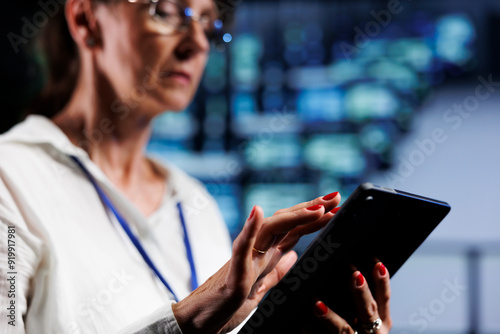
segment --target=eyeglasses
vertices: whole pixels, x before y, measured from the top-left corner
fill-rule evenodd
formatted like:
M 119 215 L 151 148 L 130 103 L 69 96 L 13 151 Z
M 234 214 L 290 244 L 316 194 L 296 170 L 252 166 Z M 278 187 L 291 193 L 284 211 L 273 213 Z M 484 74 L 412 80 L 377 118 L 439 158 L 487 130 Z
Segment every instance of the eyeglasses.
M 192 21 L 199 23 L 202 27 L 207 37 L 208 38 L 212 38 L 215 32 L 222 30 L 223 24 L 221 20 L 217 18 L 217 12 L 215 7 L 212 14 L 204 14 L 200 15 L 194 12 L 192 8 L 184 5 L 178 1 L 174 0 L 126 0 L 130 3 L 150 4 L 149 13 L 156 24 L 155 27 L 159 33 L 166 35 L 170 35 L 176 32 L 184 32 L 188 30 Z

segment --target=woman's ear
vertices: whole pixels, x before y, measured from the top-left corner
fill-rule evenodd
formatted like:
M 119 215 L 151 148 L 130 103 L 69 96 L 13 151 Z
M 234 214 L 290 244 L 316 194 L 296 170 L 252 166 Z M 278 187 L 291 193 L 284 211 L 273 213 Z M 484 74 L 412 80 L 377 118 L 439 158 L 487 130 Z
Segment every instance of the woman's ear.
M 76 44 L 83 48 L 90 49 L 94 48 L 99 42 L 101 40 L 95 16 L 92 9 L 91 0 L 68 0 L 65 6 L 65 14 L 69 30 Z

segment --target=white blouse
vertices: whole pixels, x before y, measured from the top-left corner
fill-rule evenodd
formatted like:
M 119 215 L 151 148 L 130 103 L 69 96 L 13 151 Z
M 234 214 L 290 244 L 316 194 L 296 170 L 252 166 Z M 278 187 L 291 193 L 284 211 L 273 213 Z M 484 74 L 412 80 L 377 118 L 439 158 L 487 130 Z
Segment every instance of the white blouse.
M 78 157 L 103 189 L 121 214 L 126 219 L 159 270 L 170 284 L 178 297 L 182 299 L 189 294 L 191 273 L 183 240 L 183 233 L 176 204 L 181 201 L 193 253 L 199 283 L 204 282 L 230 258 L 231 242 L 226 226 L 214 200 L 200 183 L 176 168 L 154 162 L 168 174 L 167 192 L 161 207 L 147 218 L 133 206 L 89 158 L 85 151 L 73 145 L 61 130 L 44 116 L 29 116 L 26 120 L 0 137 L 0 252 L 0 304 L 1 310 L 0 333 L 42 333 L 59 334 L 136 332 L 159 333 L 182 333 L 171 311 L 172 296 L 147 265 L 101 201 L 95 189 L 81 170 L 68 156 L 73 155 Z

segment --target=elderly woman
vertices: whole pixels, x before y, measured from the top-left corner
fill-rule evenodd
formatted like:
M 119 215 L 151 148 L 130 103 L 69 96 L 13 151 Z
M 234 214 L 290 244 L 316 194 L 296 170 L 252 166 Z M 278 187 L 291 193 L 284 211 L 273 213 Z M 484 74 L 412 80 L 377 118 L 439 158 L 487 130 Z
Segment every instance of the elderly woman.
M 3 237 L 9 236 L 9 253 L 2 247 L 2 259 L 10 258 L 8 271 L 5 262 L 0 275 L 1 291 L 13 291 L 14 295 L 1 293 L 2 309 L 9 307 L 7 315 L 0 323 L 1 333 L 113 333 L 117 332 L 172 333 L 219 333 L 234 330 L 244 321 L 270 288 L 274 286 L 294 263 L 296 256 L 292 249 L 302 235 L 320 230 L 335 213 L 330 212 L 339 204 L 340 196 L 334 193 L 279 211 L 267 218 L 257 205 L 250 213 L 243 229 L 232 245 L 216 205 L 201 184 L 174 167 L 160 163 L 146 156 L 143 149 L 149 140 L 152 120 L 166 110 L 177 111 L 185 109 L 193 98 L 204 70 L 210 45 L 209 37 L 220 23 L 214 0 L 121 0 L 112 1 L 68 0 L 60 14 L 47 27 L 43 42 L 48 57 L 49 80 L 31 116 L 0 138 L 0 225 Z M 360 271 L 353 273 L 351 288 L 358 307 L 358 322 L 370 324 L 380 317 L 383 323 L 377 333 L 387 333 L 391 325 L 389 310 L 389 275 L 380 262 L 373 273 L 377 291 L 373 297 Z M 329 332 L 354 333 L 353 327 L 318 300 L 310 309 Z

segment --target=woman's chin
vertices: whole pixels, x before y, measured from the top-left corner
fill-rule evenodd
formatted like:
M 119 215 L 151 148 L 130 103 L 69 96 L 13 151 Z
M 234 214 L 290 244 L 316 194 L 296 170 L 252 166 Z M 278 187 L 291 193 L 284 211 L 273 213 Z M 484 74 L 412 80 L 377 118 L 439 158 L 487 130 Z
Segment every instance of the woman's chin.
M 153 93 L 151 97 L 156 98 L 156 103 L 161 110 L 163 111 L 167 110 L 172 111 L 183 111 L 188 107 L 192 100 L 195 94 L 193 91 L 185 89 L 177 89 L 170 87 L 163 90 Z
M 166 107 L 162 110 L 164 111 L 168 111 L 178 113 L 182 112 L 187 109 L 187 108 L 189 104 L 187 103 L 179 103 L 177 104 L 169 104 L 164 106 Z
M 164 110 L 166 110 L 176 112 L 180 112 L 185 110 L 189 105 L 191 101 L 191 97 L 187 98 L 179 97 L 175 98 L 168 98 L 170 99 L 164 101 L 163 106 Z

